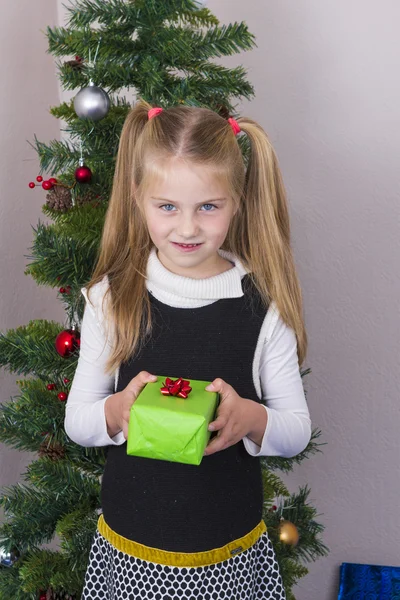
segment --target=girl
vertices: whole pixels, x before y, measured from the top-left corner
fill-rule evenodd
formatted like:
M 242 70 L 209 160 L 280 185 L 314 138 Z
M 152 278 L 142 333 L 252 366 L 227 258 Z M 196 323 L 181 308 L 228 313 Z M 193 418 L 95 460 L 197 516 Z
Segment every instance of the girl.
M 291 457 L 301 452 L 310 441 L 311 425 L 299 369 L 306 353 L 307 340 L 302 314 L 302 299 L 291 250 L 287 202 L 277 159 L 266 133 L 253 119 L 225 119 L 210 109 L 180 105 L 163 110 L 140 100 L 127 116 L 121 135 L 112 193 L 104 225 L 99 257 L 91 282 L 81 290 L 87 302 L 81 326 L 81 352 L 66 408 L 65 429 L 71 439 L 82 446 L 108 446 L 101 495 L 102 512 L 94 538 L 84 584 L 83 599 L 179 600 L 232 600 L 285 599 L 281 576 L 262 516 L 263 500 L 260 456 L 275 455 Z M 127 456 L 126 444 L 129 410 L 142 388 L 160 374 L 212 381 L 209 389 L 220 393 L 220 405 L 210 429 L 215 432 L 199 466 Z M 251 152 L 247 169 L 236 136 L 241 130 L 249 137 Z

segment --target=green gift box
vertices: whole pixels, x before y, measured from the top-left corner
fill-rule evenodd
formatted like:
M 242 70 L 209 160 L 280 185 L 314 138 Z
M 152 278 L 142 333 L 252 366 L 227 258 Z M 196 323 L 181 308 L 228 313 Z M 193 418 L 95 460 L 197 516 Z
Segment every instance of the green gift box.
M 128 430 L 127 447 L 127 454 L 130 455 L 189 464 L 199 465 L 211 435 L 208 426 L 215 416 L 219 396 L 217 392 L 206 391 L 205 387 L 212 382 L 197 380 L 187 380 L 192 389 L 185 398 L 174 395 L 163 395 L 161 388 L 166 392 L 165 383 L 174 379 L 159 376 L 157 382 L 147 383 L 131 407 Z M 179 384 L 173 389 L 169 385 L 169 390 L 175 392 Z M 177 378 L 171 383 L 176 383 Z

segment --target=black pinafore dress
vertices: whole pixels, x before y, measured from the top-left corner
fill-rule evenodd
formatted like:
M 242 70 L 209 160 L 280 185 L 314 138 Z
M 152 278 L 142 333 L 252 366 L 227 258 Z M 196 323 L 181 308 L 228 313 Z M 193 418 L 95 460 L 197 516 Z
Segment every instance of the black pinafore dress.
M 265 600 L 285 600 L 286 596 L 275 555 L 262 517 L 263 497 L 260 458 L 251 456 L 241 441 L 229 448 L 204 457 L 199 466 L 126 455 L 126 444 L 108 447 L 101 493 L 102 511 L 92 545 L 84 585 L 82 600 Z M 169 306 L 150 295 L 153 324 L 152 336 L 138 354 L 120 366 L 116 391 L 121 391 L 142 369 L 157 375 L 212 381 L 218 376 L 231 385 L 240 396 L 260 402 L 253 381 L 253 359 L 261 327 L 267 311 L 247 274 L 242 280 L 243 297 L 222 299 L 203 307 L 182 309 Z

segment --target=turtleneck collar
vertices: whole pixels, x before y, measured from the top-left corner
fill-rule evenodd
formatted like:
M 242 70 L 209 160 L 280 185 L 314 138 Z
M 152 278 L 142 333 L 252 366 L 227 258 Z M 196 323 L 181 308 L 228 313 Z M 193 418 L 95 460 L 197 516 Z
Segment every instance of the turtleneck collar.
M 154 246 L 149 255 L 147 267 L 147 276 L 146 285 L 148 290 L 160 301 L 174 307 L 190 308 L 203 306 L 224 298 L 232 298 L 244 296 L 240 279 L 248 272 L 244 265 L 236 255 L 221 249 L 218 250 L 219 254 L 233 264 L 232 268 L 220 274 L 202 279 L 196 279 L 175 274 L 167 269 L 158 258 L 156 249 Z

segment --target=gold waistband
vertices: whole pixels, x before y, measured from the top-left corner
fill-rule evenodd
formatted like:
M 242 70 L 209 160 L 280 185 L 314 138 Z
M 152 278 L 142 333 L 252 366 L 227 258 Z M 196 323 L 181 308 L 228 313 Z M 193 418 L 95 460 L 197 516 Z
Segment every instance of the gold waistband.
M 262 519 L 259 524 L 246 535 L 229 543 L 222 547 L 207 551 L 195 553 L 183 553 L 167 551 L 147 546 L 130 540 L 114 532 L 107 524 L 101 514 L 98 521 L 98 529 L 102 536 L 106 539 L 118 550 L 144 560 L 165 565 L 181 567 L 189 567 L 204 566 L 217 563 L 233 557 L 251 547 L 267 529 L 265 522 Z

